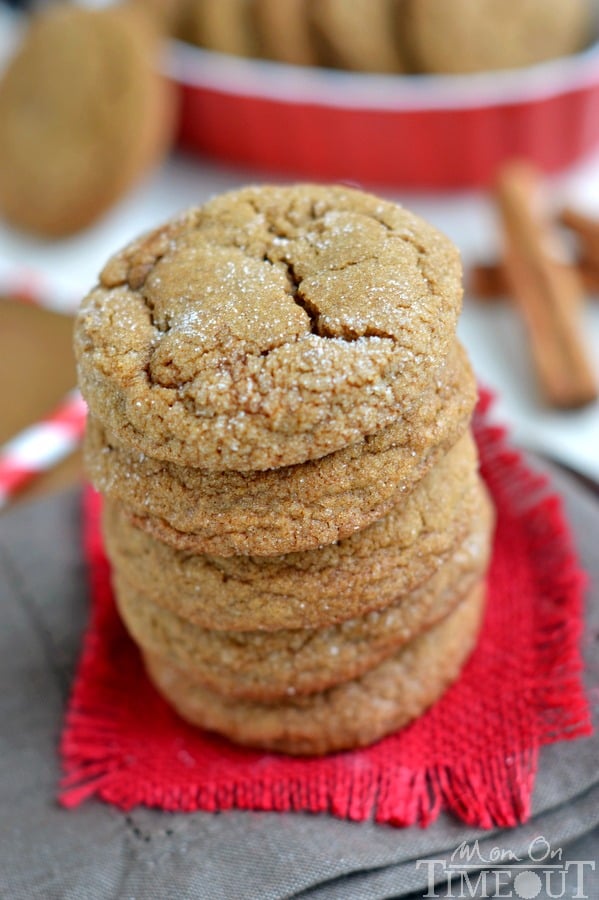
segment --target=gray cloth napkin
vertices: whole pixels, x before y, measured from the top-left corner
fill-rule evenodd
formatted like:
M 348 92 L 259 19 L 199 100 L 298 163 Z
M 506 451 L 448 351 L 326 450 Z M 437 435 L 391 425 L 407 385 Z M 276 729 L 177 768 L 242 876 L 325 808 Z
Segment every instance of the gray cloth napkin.
M 548 898 L 549 894 L 534 878 L 546 878 L 546 871 L 526 867 L 530 842 L 541 836 L 555 849 L 562 849 L 563 882 L 548 885 L 554 896 L 574 897 L 581 884 L 586 897 L 599 898 L 599 736 L 548 746 L 542 751 L 530 823 L 512 830 L 476 831 L 445 814 L 426 831 L 343 821 L 324 815 L 237 812 L 174 814 L 139 808 L 127 814 L 92 799 L 73 811 L 61 810 L 55 799 L 60 774 L 57 750 L 63 715 L 88 613 L 86 578 L 80 547 L 80 493 L 68 492 L 20 507 L 0 518 L 0 677 L 3 688 L 0 704 L 0 897 L 12 900 L 141 900 L 204 900 L 282 900 L 288 898 L 362 900 L 423 895 L 427 887 L 427 860 L 446 860 L 462 841 L 475 842 L 485 860 L 496 846 L 525 860 L 500 882 L 501 896 Z M 591 574 L 584 645 L 586 683 L 597 714 L 599 705 L 599 565 L 597 549 L 599 502 L 561 472 L 551 472 L 563 495 L 585 566 Z M 453 888 L 453 896 L 494 896 L 493 877 L 485 883 L 471 881 Z M 437 897 L 449 896 L 444 874 L 438 875 Z M 566 869 L 566 861 L 584 863 L 581 883 L 575 881 L 581 865 Z

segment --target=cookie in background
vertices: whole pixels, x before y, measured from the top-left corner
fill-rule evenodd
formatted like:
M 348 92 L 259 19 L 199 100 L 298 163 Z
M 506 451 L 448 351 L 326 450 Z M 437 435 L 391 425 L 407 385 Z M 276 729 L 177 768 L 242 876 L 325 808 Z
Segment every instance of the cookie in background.
M 97 10 L 61 5 L 33 14 L 21 44 L 0 82 L 0 215 L 16 227 L 45 237 L 61 237 L 87 227 L 112 206 L 130 187 L 163 158 L 172 144 L 176 114 L 176 94 L 171 84 L 159 73 L 157 63 L 161 47 L 159 31 L 138 4 Z
M 591 40 L 591 0 L 191 0 L 179 0 L 180 26 L 173 31 L 188 42 L 214 50 L 244 57 L 260 57 L 303 65 L 314 65 L 363 72 L 394 73 L 412 72 L 449 74 L 488 71 L 527 66 L 577 52 Z M 137 0 L 154 8 L 160 0 Z
M 408 5 L 405 19 L 406 41 L 415 71 L 438 73 L 462 73 L 488 71 L 524 67 L 577 52 L 589 41 L 591 30 L 591 4 L 586 0 L 413 0 Z

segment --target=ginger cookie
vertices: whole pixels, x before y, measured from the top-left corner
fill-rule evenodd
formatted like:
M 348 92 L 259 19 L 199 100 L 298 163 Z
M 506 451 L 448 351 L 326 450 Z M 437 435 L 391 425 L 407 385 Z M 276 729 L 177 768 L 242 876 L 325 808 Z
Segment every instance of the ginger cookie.
M 435 374 L 432 387 L 403 409 L 400 420 L 361 442 L 314 461 L 280 469 L 249 473 L 213 473 L 158 461 L 122 447 L 90 416 L 85 443 L 85 468 L 96 489 L 122 504 L 138 527 L 180 550 L 224 556 L 235 554 L 274 555 L 311 549 L 342 539 L 384 515 L 454 445 L 467 428 L 476 398 L 476 385 L 464 351 L 457 343 L 447 362 Z
M 300 755 L 315 755 L 365 746 L 402 727 L 420 715 L 437 700 L 457 677 L 474 648 L 484 612 L 485 587 L 481 583 L 444 619 L 406 645 L 396 654 L 358 678 L 315 694 L 289 697 L 273 704 L 243 701 L 225 697 L 203 686 L 189 674 L 149 651 L 144 653 L 146 668 L 153 683 L 180 715 L 192 724 L 217 732 L 239 743 L 268 750 Z
M 162 34 L 176 36 L 181 33 L 182 25 L 182 20 L 186 12 L 187 6 L 186 0 L 127 0 L 127 5 L 140 6 L 145 15 L 149 16 Z
M 526 66 L 578 51 L 591 37 L 591 7 L 588 0 L 409 0 L 408 9 L 403 21 L 406 39 L 415 65 L 421 72 L 464 73 Z
M 157 459 L 213 471 L 247 471 L 281 467 L 323 457 L 395 422 L 403 407 L 418 397 L 453 346 L 462 293 L 460 258 L 451 241 L 402 207 L 350 188 L 302 185 L 293 187 L 255 187 L 224 194 L 128 246 L 105 266 L 99 285 L 83 302 L 76 323 L 75 341 L 80 387 L 93 416 L 123 445 Z
M 319 64 L 308 20 L 307 0 L 253 0 L 253 14 L 261 55 L 267 58 L 291 64 L 313 66 Z
M 272 631 L 234 632 L 203 629 L 163 609 L 129 586 L 118 571 L 115 578 L 117 602 L 122 618 L 135 641 L 144 649 L 170 661 L 206 687 L 228 697 L 269 702 L 291 695 L 315 693 L 357 677 L 375 666 L 449 613 L 480 580 L 488 564 L 492 518 L 490 503 L 486 500 L 473 518 L 470 532 L 449 559 L 440 566 L 428 580 L 413 591 L 395 598 L 389 607 L 343 623 L 323 628 Z
M 132 526 L 119 508 L 107 501 L 105 508 L 104 529 L 106 549 L 115 570 L 151 601 L 202 627 L 240 631 L 317 627 L 337 623 L 380 609 L 426 580 L 471 530 L 473 517 L 480 514 L 481 497 L 474 446 L 468 435 L 423 480 L 416 490 L 384 517 L 342 541 L 314 550 L 273 557 L 195 555 L 173 549 Z
M 183 37 L 191 42 L 212 50 L 244 57 L 257 55 L 258 46 L 253 21 L 251 0 L 185 0 L 183 19 Z
M 159 47 L 158 36 L 145 16 L 133 8 L 86 9 L 61 4 L 33 15 L 22 45 L 0 81 L 0 212 L 14 226 L 45 236 L 54 237 L 69 234 L 90 224 L 113 204 L 144 172 L 165 154 L 172 138 L 175 106 L 173 88 L 156 70 Z
M 397 8 L 403 0 L 354 0 L 350 3 L 345 0 L 306 0 L 322 63 L 326 65 L 348 70 L 379 73 L 395 73 L 404 71 L 405 67 L 396 34 Z

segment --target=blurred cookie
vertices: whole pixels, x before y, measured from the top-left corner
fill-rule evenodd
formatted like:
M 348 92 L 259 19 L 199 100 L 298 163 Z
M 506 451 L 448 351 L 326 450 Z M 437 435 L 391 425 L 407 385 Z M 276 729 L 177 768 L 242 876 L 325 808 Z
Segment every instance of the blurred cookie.
M 162 33 L 170 35 L 178 35 L 181 30 L 182 19 L 186 4 L 186 0 L 127 0 L 127 5 L 138 6 L 143 10 L 146 15 L 149 15 L 155 24 Z
M 139 528 L 181 550 L 225 556 L 233 554 L 273 555 L 310 549 L 342 539 L 384 515 L 455 443 L 467 429 L 476 398 L 475 380 L 463 349 L 458 343 L 446 361 L 434 374 L 431 386 L 416 400 L 405 404 L 396 423 L 354 445 L 314 461 L 279 469 L 247 473 L 213 473 L 155 460 L 118 445 L 92 416 L 89 420 L 85 442 L 85 469 L 97 490 L 122 504 Z
M 0 214 L 17 227 L 46 236 L 62 236 L 87 226 L 104 212 L 151 166 L 166 153 L 172 137 L 174 121 L 174 95 L 172 86 L 156 70 L 159 46 L 157 34 L 141 11 L 130 8 L 85 9 L 61 4 L 34 14 L 21 46 L 3 76 L 0 85 Z
M 405 67 L 397 37 L 397 24 L 398 8 L 404 0 L 316 0 L 307 0 L 310 18 L 314 29 L 321 63 L 338 68 L 367 72 L 394 73 L 403 71 Z
M 425 582 L 409 593 L 396 597 L 390 606 L 333 626 L 297 630 L 234 632 L 203 629 L 162 608 L 128 585 L 119 569 L 115 580 L 117 601 L 121 615 L 133 638 L 143 648 L 168 660 L 208 688 L 229 697 L 270 702 L 289 695 L 314 693 L 357 677 L 378 664 L 450 612 L 480 579 L 487 566 L 490 551 L 491 505 L 481 494 L 478 510 L 473 514 L 469 532 L 456 550 Z
M 253 11 L 261 55 L 267 58 L 297 65 L 318 65 L 318 60 L 308 21 L 307 0 L 254 0 Z
M 146 668 L 155 686 L 184 718 L 195 725 L 218 732 L 239 743 L 269 750 L 301 755 L 326 753 L 367 745 L 402 727 L 423 713 L 457 677 L 475 645 L 483 615 L 485 590 L 482 584 L 473 589 L 453 612 L 381 664 L 360 677 L 316 694 L 289 697 L 286 701 L 269 704 L 227 698 L 205 687 L 171 663 L 152 653 L 144 652 Z
M 578 51 L 590 39 L 590 3 L 586 0 L 409 0 L 408 12 L 403 24 L 415 67 L 421 71 L 444 73 L 464 73 L 526 66 Z
M 234 556 L 223 558 L 176 551 L 136 529 L 119 508 L 107 502 L 105 509 L 104 530 L 107 551 L 116 571 L 153 602 L 204 628 L 243 630 L 318 627 L 343 621 L 386 606 L 428 578 L 471 530 L 473 517 L 480 513 L 481 501 L 474 448 L 468 436 L 426 476 L 414 492 L 382 518 L 341 541 L 318 549 L 273 557 Z
M 184 20 L 184 37 L 191 42 L 215 51 L 244 57 L 258 55 L 258 44 L 253 21 L 251 0 L 185 0 Z
M 255 187 L 224 194 L 127 247 L 105 266 L 99 286 L 84 299 L 76 321 L 75 342 L 80 387 L 92 413 L 120 444 L 162 460 L 213 471 L 277 468 L 322 457 L 392 424 L 402 406 L 415 401 L 453 346 L 462 293 L 460 260 L 455 246 L 435 229 L 397 205 L 349 188 L 303 185 L 292 187 Z

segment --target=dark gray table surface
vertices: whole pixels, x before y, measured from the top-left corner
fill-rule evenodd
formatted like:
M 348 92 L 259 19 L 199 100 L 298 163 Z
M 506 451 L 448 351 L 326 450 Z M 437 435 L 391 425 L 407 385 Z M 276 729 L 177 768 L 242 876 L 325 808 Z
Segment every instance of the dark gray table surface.
M 233 812 L 218 814 L 170 814 L 138 807 L 128 815 L 93 799 L 72 812 L 61 809 L 55 801 L 59 772 L 57 747 L 64 710 L 88 612 L 85 572 L 80 549 L 79 493 L 72 491 L 19 507 L 0 518 L 0 677 L 3 688 L 0 703 L 0 896 L 4 900 L 121 900 L 132 899 L 281 900 L 292 897 L 353 900 L 423 895 L 427 884 L 427 867 L 417 860 L 447 859 L 460 842 L 478 840 L 483 857 L 496 846 L 525 858 L 531 841 L 541 836 L 562 853 L 562 861 L 585 863 L 582 896 L 599 897 L 599 737 L 561 743 L 543 749 L 530 822 L 516 829 L 484 832 L 471 829 L 445 814 L 428 829 L 398 829 L 367 823 L 350 823 L 324 815 Z M 599 502 L 562 472 L 554 472 L 555 481 L 564 496 L 581 555 L 591 575 L 584 643 L 585 677 L 596 716 L 599 702 Z M 514 868 L 510 875 L 523 877 L 500 888 L 501 896 L 548 898 L 549 894 L 528 874 Z M 563 883 L 549 883 L 555 897 L 576 897 L 577 866 L 571 864 Z M 492 877 L 484 894 L 482 880 L 473 896 L 494 896 Z M 470 896 L 466 886 L 457 887 L 453 896 Z M 437 896 L 449 896 L 446 887 L 438 886 Z

